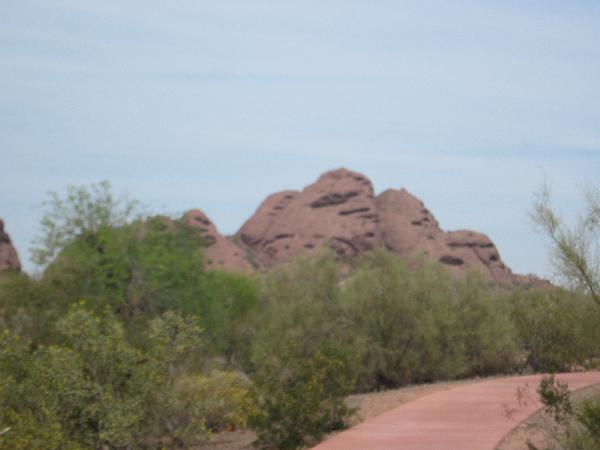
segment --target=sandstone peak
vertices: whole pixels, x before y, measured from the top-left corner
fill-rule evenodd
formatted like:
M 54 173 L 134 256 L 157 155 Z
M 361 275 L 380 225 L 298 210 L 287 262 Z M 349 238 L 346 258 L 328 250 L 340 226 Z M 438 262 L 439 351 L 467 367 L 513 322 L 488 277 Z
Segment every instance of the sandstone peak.
M 365 175 L 343 168 L 323 173 L 317 180 L 300 191 L 285 191 L 269 196 L 259 207 L 253 216 L 241 227 L 236 236 L 252 255 L 261 268 L 269 268 L 286 261 L 298 254 L 326 245 L 340 255 L 353 255 L 383 246 L 411 264 L 416 263 L 423 257 L 440 262 L 447 266 L 449 270 L 459 276 L 469 269 L 478 270 L 493 283 L 507 286 L 525 279 L 513 275 L 509 268 L 503 263 L 493 242 L 484 234 L 468 230 L 446 232 L 440 228 L 439 223 L 421 200 L 405 189 L 388 189 L 375 197 L 372 183 Z
M 365 175 L 343 168 L 324 172 L 317 180 L 300 191 L 288 190 L 272 194 L 265 199 L 232 239 L 222 236 L 209 218 L 201 210 L 190 210 L 183 217 L 184 222 L 199 230 L 206 241 L 205 258 L 207 268 L 246 271 L 255 268 L 268 269 L 289 260 L 300 253 L 310 253 L 323 246 L 328 247 L 341 256 L 351 256 L 382 247 L 391 251 L 412 266 L 422 263 L 423 259 L 436 261 L 446 266 L 450 272 L 461 277 L 469 268 L 481 272 L 491 283 L 506 286 L 517 284 L 542 285 L 537 277 L 515 275 L 502 261 L 495 245 L 485 234 L 470 230 L 444 231 L 432 213 L 421 200 L 405 189 L 387 189 L 375 197 L 372 183 Z
M 261 267 L 269 268 L 288 260 L 300 252 L 310 250 L 327 244 L 340 255 L 350 255 L 375 248 L 377 218 L 372 184 L 364 175 L 344 169 L 339 169 L 322 174 L 318 180 L 301 191 L 285 191 L 268 197 L 259 207 L 255 214 L 242 226 L 237 235 L 242 243 L 248 247 Z

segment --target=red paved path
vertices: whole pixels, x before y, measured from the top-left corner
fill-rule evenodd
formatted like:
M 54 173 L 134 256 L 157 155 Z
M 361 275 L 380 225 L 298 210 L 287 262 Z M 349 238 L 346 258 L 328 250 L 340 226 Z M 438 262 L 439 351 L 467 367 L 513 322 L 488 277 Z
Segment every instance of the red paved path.
M 468 385 L 427 395 L 391 410 L 338 434 L 314 448 L 320 450 L 367 450 L 390 449 L 429 450 L 493 450 L 511 430 L 541 407 L 536 391 L 541 375 L 533 375 L 492 380 Z M 600 372 L 561 374 L 557 378 L 569 383 L 570 389 L 574 390 L 600 383 Z M 528 386 L 529 397 L 525 404 L 519 405 L 516 394 L 517 388 Z M 507 408 L 513 411 L 510 420 L 506 415 Z

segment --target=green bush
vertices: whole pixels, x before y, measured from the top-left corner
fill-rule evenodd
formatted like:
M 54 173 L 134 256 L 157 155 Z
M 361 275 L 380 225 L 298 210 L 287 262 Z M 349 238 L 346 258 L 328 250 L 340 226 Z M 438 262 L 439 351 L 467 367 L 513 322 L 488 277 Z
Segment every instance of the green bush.
M 184 400 L 189 398 L 189 391 L 181 388 L 186 359 L 200 343 L 200 329 L 192 319 L 186 320 L 171 312 L 152 320 L 146 336 L 147 348 L 143 350 L 135 348 L 127 342 L 122 325 L 108 312 L 102 315 L 94 314 L 78 304 L 57 325 L 60 344 L 32 349 L 26 342 L 7 334 L 3 334 L 0 349 L 0 407 L 11 430 L 0 437 L 0 443 L 6 447 L 15 445 L 15 439 L 30 439 L 30 448 L 43 447 L 45 438 L 58 447 L 71 445 L 86 448 L 140 448 L 154 445 L 167 439 L 174 446 L 187 447 L 204 441 L 208 436 L 206 402 L 190 407 Z M 47 430 L 47 433 L 38 432 L 32 433 L 32 429 Z
M 571 450 L 595 450 L 600 448 L 600 402 L 597 398 L 593 400 L 585 400 L 579 403 L 573 401 L 571 394 L 568 389 L 568 385 L 556 379 L 554 375 L 542 377 L 538 390 L 542 402 L 544 406 L 543 412 L 549 419 L 544 428 L 548 435 L 552 440 L 552 449 Z M 529 442 L 528 447 L 533 450 L 537 450 L 536 446 Z
M 469 273 L 465 279 L 456 281 L 454 294 L 457 310 L 457 323 L 461 330 L 465 356 L 465 367 L 462 376 L 485 376 L 501 373 L 511 373 L 518 369 L 520 357 L 520 347 L 516 328 L 512 320 L 510 304 L 500 296 L 476 273 Z
M 246 377 L 239 373 L 219 371 L 213 371 L 207 376 L 198 375 L 182 379 L 181 383 L 183 387 L 182 391 L 187 393 L 186 397 L 194 406 L 202 405 L 204 420 L 208 429 L 212 431 L 220 431 L 246 427 L 248 423 L 248 418 L 256 412 L 256 408 L 251 393 L 252 384 Z
M 357 269 L 345 286 L 342 295 L 346 313 L 354 325 L 361 346 L 363 358 L 358 388 L 362 390 L 396 387 L 410 383 L 511 371 L 515 369 L 518 353 L 515 332 L 510 320 L 509 310 L 498 303 L 482 280 L 473 274 L 461 281 L 455 279 L 438 265 L 424 265 L 419 269 L 411 270 L 393 254 L 381 250 L 364 256 Z
M 343 355 L 344 349 L 325 348 L 306 358 L 298 358 L 290 354 L 287 358 L 281 357 L 280 367 L 262 368 L 255 375 L 256 390 L 255 396 L 258 412 L 252 416 L 250 424 L 258 433 L 258 444 L 262 447 L 285 449 L 295 449 L 320 440 L 325 433 L 344 427 L 347 420 L 353 412 L 344 403 L 343 399 L 352 387 L 352 380 L 348 373 L 348 367 Z
M 252 351 L 252 375 L 255 386 L 255 398 L 259 412 L 252 417 L 251 424 L 258 434 L 260 445 L 280 448 L 296 448 L 319 439 L 325 432 L 341 427 L 352 412 L 343 403 L 344 396 L 352 390 L 355 382 L 355 372 L 358 362 L 354 348 L 351 324 L 343 317 L 339 294 L 337 266 L 333 258 L 324 257 L 313 261 L 299 261 L 292 265 L 275 270 L 264 277 L 262 288 L 263 303 L 260 320 Z
M 553 372 L 570 370 L 574 365 L 591 365 L 599 355 L 600 350 L 597 346 L 597 340 L 600 336 L 597 326 L 600 311 L 589 298 L 566 291 L 556 289 L 550 292 L 534 291 L 526 292 L 518 291 L 512 294 L 513 317 L 527 360 L 527 364 L 537 371 Z

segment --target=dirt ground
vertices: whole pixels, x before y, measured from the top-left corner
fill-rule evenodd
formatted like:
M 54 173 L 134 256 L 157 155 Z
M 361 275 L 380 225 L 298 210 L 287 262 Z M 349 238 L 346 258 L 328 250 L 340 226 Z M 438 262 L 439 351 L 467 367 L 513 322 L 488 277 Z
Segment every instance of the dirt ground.
M 538 412 L 530 417 L 518 426 L 504 438 L 497 448 L 497 450 L 527 450 L 527 442 L 528 440 L 538 448 L 553 448 L 553 440 L 551 436 L 548 432 L 550 422 L 542 412 Z M 572 395 L 572 399 L 577 402 L 592 398 L 598 398 L 600 395 L 600 386 L 597 385 L 575 391 Z

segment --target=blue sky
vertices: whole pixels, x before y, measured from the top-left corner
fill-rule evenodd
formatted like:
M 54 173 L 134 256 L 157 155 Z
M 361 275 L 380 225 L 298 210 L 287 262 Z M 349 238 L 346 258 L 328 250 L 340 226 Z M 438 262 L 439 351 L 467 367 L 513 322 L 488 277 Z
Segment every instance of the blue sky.
M 177 214 L 195 206 L 204 209 L 224 233 L 234 233 L 269 193 L 288 188 L 302 188 L 325 170 L 344 166 L 367 174 L 379 190 L 404 187 L 423 199 L 445 229 L 472 228 L 486 233 L 495 241 L 505 262 L 517 272 L 551 275 L 543 240 L 532 232 L 526 214 L 545 175 L 553 184 L 556 207 L 570 217 L 581 204 L 581 188 L 586 182 L 597 183 L 600 166 L 600 3 L 595 1 L 513 1 L 491 2 L 317 0 L 313 1 L 97 1 L 65 0 L 45 1 L 3 0 L 0 12 L 0 210 L 27 270 L 32 270 L 28 249 L 41 215 L 40 206 L 47 191 L 109 179 L 117 192 L 125 191 L 149 205 L 149 210 Z

